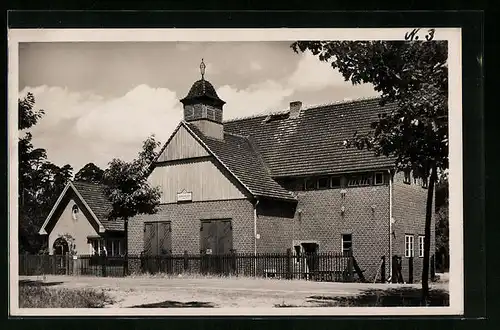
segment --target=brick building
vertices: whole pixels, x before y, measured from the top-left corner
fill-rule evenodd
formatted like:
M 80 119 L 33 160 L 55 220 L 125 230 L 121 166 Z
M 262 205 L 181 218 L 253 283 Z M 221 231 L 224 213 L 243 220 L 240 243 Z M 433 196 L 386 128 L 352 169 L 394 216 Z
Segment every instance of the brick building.
M 184 117 L 162 149 L 154 164 L 149 179 L 151 184 L 160 187 L 162 193 L 159 213 L 152 215 L 141 215 L 129 220 L 128 247 L 130 255 L 146 254 L 151 255 L 193 253 L 284 253 L 290 248 L 294 253 L 309 252 L 344 252 L 351 251 L 368 279 L 372 279 L 379 268 L 381 255 L 388 259 L 386 273 L 390 272 L 390 254 L 403 257 L 403 278 L 408 279 L 408 257 L 414 256 L 414 279 L 419 280 L 422 267 L 426 190 L 423 182 L 413 179 L 410 173 L 395 173 L 393 158 L 375 157 L 371 151 L 346 148 L 343 142 L 357 132 L 367 131 L 380 112 L 390 111 L 390 105 L 380 108 L 377 98 L 306 108 L 299 102 L 291 102 L 288 111 L 227 121 L 223 121 L 223 101 L 219 98 L 213 86 L 203 78 L 194 83 L 187 96 L 181 100 L 184 107 Z M 434 226 L 432 224 L 431 251 L 434 250 Z M 138 265 L 130 264 L 131 271 Z

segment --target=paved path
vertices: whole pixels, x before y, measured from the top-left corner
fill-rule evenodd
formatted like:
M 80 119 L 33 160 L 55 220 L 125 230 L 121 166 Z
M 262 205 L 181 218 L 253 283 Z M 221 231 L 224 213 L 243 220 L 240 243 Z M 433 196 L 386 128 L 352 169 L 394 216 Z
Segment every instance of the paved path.
M 184 303 L 196 301 L 210 304 L 219 307 L 271 307 L 277 304 L 305 305 L 309 296 L 318 296 L 333 297 L 355 295 L 366 289 L 386 289 L 392 287 L 399 287 L 403 285 L 387 284 L 353 283 L 341 283 L 302 281 L 296 280 L 292 281 L 265 279 L 239 278 L 172 278 L 150 277 L 105 278 L 100 277 L 50 276 L 46 276 L 44 282 L 48 283 L 52 282 L 59 283 L 52 287 L 102 289 L 107 291 L 118 301 L 111 307 L 128 307 L 165 301 L 171 301 Z M 21 276 L 19 279 L 40 280 L 42 276 Z M 418 284 L 404 286 L 421 287 Z

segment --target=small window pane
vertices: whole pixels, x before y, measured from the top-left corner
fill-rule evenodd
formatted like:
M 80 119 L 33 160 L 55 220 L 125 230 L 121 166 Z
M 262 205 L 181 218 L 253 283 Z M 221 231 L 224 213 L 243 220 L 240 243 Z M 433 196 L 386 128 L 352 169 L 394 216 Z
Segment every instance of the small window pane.
M 323 177 L 325 178 L 319 178 L 318 181 L 318 189 L 324 189 L 329 188 L 329 178 L 327 177 Z
M 341 182 L 340 177 L 332 177 L 331 180 L 331 186 L 332 188 L 336 188 L 341 187 Z
M 349 186 L 356 186 L 360 184 L 361 180 L 362 179 L 358 176 L 352 176 L 349 178 L 348 185 Z
M 342 250 L 343 254 L 351 253 L 352 251 L 352 235 L 350 234 L 343 234 L 342 237 Z
M 382 184 L 384 183 L 383 178 L 384 177 L 383 173 L 377 172 L 379 173 L 375 173 L 375 184 L 377 185 Z
M 306 190 L 314 190 L 316 189 L 317 181 L 313 179 L 306 179 Z

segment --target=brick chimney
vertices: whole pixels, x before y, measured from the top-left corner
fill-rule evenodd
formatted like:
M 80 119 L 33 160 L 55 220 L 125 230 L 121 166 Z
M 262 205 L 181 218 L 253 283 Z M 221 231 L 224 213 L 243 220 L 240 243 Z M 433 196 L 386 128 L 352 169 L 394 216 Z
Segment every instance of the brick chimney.
M 290 114 L 290 118 L 297 118 L 299 115 L 301 111 L 302 106 L 302 102 L 300 101 L 292 101 L 294 102 L 290 102 L 290 108 L 289 112 Z

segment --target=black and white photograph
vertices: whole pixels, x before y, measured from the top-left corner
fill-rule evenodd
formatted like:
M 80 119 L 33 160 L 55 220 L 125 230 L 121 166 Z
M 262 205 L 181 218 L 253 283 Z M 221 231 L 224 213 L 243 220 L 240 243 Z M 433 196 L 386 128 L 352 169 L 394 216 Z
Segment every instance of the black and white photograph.
M 12 315 L 340 315 L 457 315 L 463 312 L 463 271 L 461 49 L 460 29 L 426 27 L 402 29 L 169 29 L 9 30 L 9 88 L 10 306 Z

